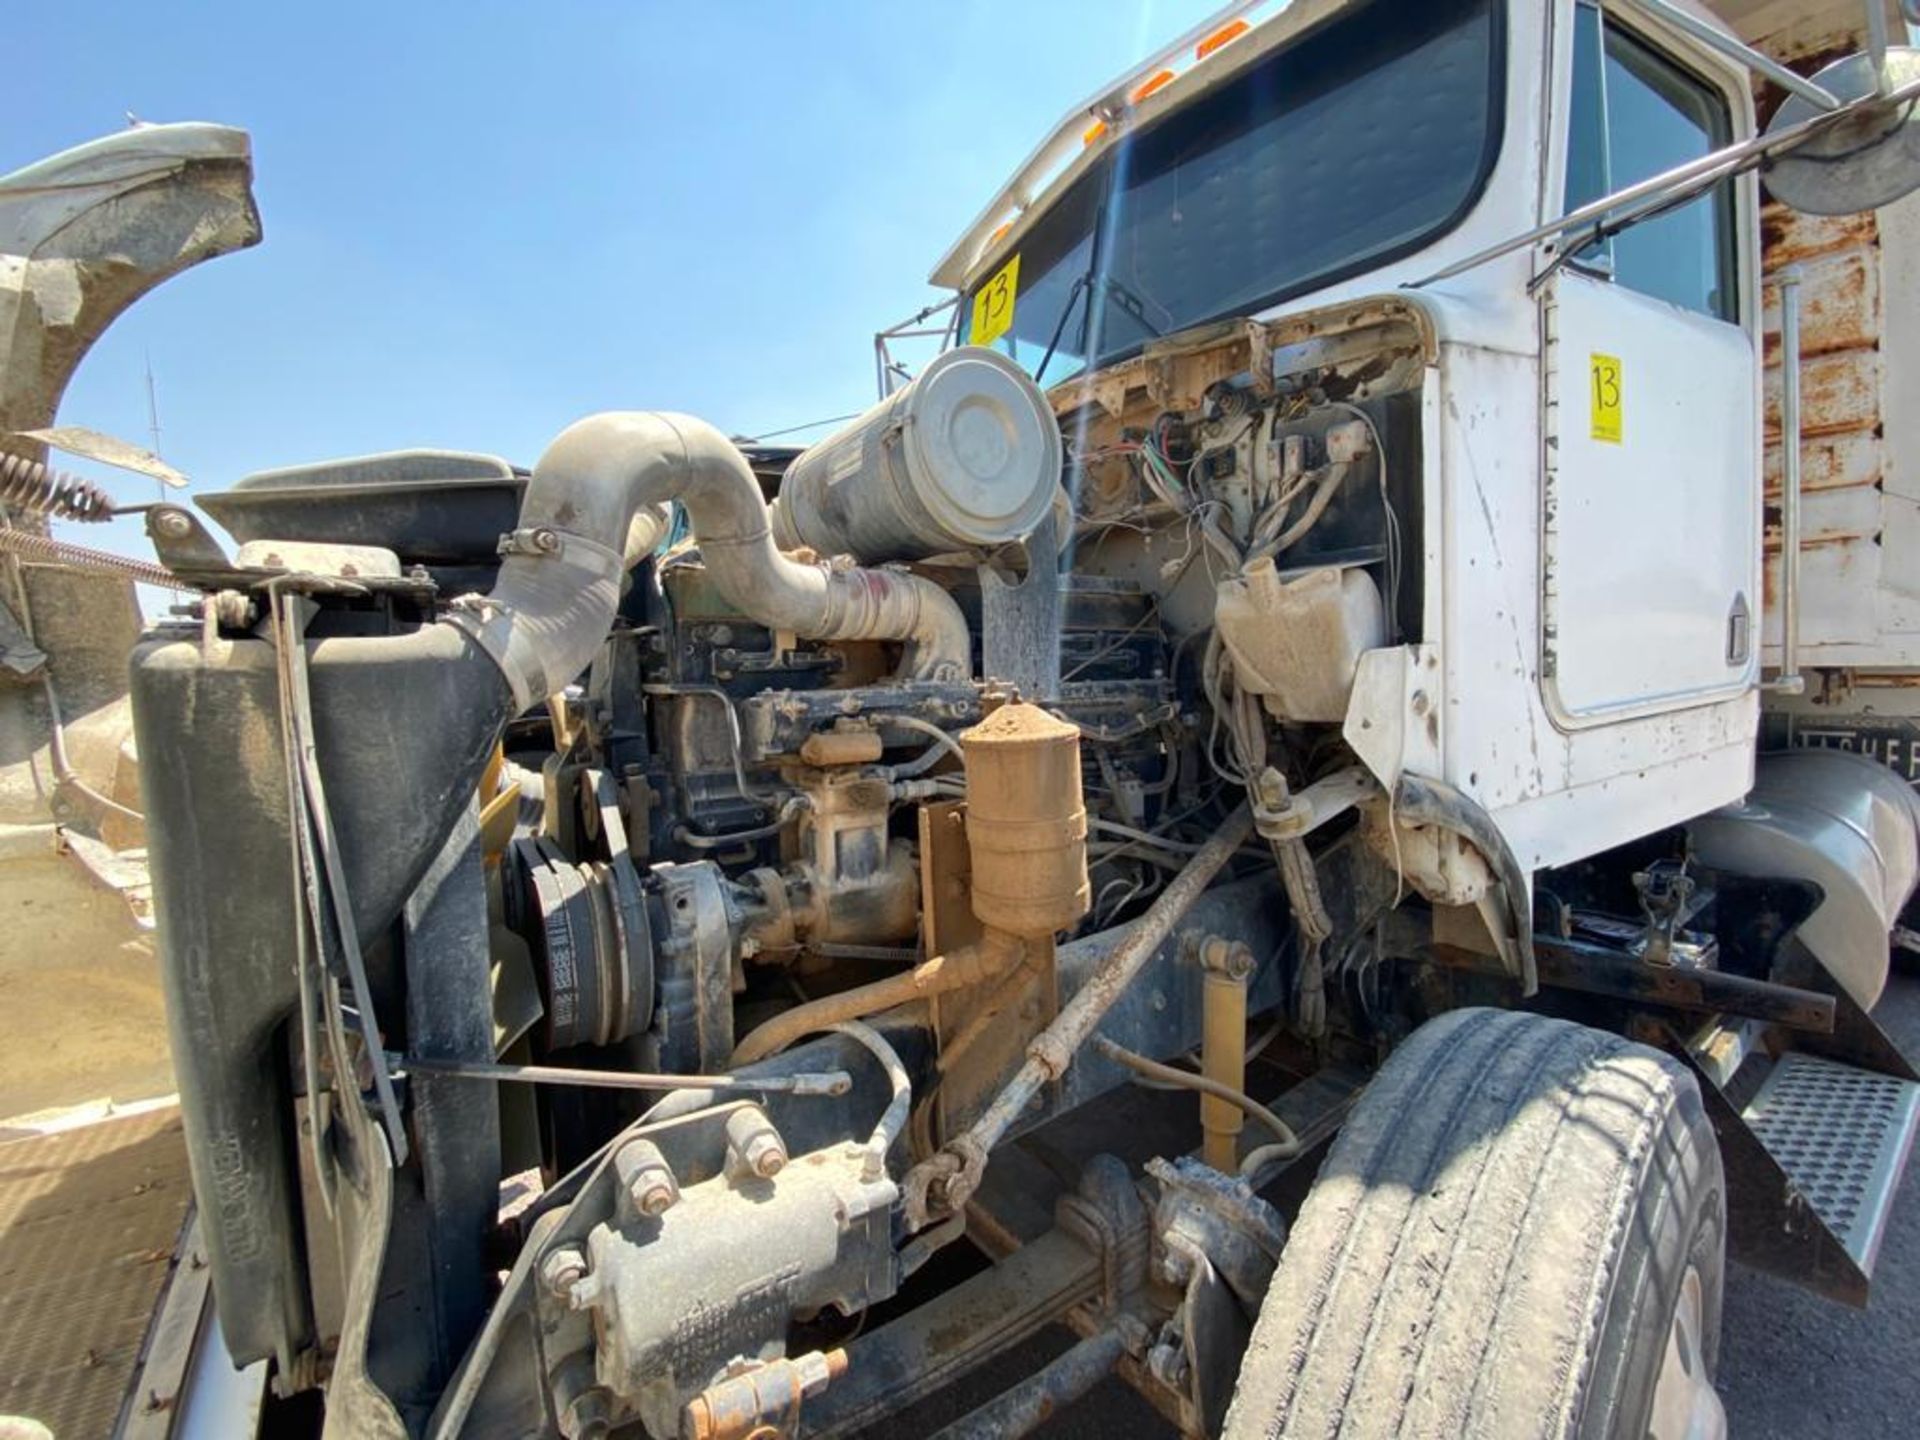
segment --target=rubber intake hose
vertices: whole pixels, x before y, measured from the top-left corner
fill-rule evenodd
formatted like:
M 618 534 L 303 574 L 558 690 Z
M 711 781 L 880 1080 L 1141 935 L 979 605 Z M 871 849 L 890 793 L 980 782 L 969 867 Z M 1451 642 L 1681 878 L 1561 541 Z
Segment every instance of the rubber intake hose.
M 767 508 L 744 456 L 721 432 L 697 418 L 666 413 L 608 412 L 577 421 L 555 439 L 536 465 L 507 556 L 492 594 L 456 601 L 453 618 L 494 656 L 523 708 L 570 684 L 593 657 L 613 622 L 629 529 L 640 509 L 675 500 L 685 509 L 709 575 L 723 598 L 756 623 L 811 639 L 882 639 L 908 642 L 901 676 L 924 680 L 964 680 L 971 676 L 971 634 L 953 598 L 929 581 L 901 571 L 858 568 L 837 570 L 782 554 L 773 542 Z

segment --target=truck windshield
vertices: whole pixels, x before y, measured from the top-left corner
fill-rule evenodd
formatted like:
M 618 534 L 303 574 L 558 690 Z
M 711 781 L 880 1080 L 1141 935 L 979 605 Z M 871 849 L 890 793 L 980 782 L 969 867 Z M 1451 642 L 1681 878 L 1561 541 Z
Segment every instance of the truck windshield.
M 1121 140 L 1061 196 L 969 296 L 961 311 L 969 339 L 976 331 L 1046 382 L 1124 357 L 1155 336 L 1262 308 L 1388 261 L 1428 243 L 1459 221 L 1479 196 L 1498 150 L 1502 118 L 1503 32 L 1499 0 L 1370 0 L 1310 30 L 1183 108 Z

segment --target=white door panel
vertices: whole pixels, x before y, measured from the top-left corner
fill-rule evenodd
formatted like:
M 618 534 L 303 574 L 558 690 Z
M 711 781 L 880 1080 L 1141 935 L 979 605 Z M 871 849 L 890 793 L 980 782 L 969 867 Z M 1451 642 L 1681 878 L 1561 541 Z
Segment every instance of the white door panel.
M 1752 344 L 1741 328 L 1579 273 L 1563 269 L 1542 296 L 1547 351 L 1542 680 L 1549 709 L 1568 727 L 1623 714 L 1683 707 L 1741 689 L 1757 672 L 1757 419 Z

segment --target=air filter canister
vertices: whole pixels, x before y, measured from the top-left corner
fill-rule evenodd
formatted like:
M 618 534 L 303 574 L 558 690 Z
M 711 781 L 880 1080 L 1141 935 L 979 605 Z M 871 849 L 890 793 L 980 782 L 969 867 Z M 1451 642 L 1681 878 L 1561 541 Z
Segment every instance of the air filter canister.
M 960 734 L 967 770 L 967 820 L 974 914 L 983 924 L 1018 935 L 1040 935 L 1070 928 L 1088 913 L 1091 897 L 1086 851 L 1087 819 L 1083 803 L 1078 728 L 1033 705 L 1016 702 L 1001 706 L 978 725 Z
M 1061 482 L 1062 448 L 1058 424 L 1042 393 L 1021 369 L 995 351 L 967 345 L 938 356 L 914 381 L 836 434 L 804 451 L 788 468 L 771 511 L 774 537 L 785 551 L 806 547 L 824 555 L 848 555 L 865 565 L 911 559 L 1022 540 L 1046 517 Z

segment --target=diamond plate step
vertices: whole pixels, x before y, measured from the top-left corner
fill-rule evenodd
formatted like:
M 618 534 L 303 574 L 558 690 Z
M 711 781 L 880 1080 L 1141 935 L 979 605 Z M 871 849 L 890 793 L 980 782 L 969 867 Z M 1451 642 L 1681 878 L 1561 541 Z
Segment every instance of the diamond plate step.
M 1920 1084 L 1794 1051 L 1780 1057 L 1741 1116 L 1865 1276 L 1870 1277 L 1920 1120 Z

